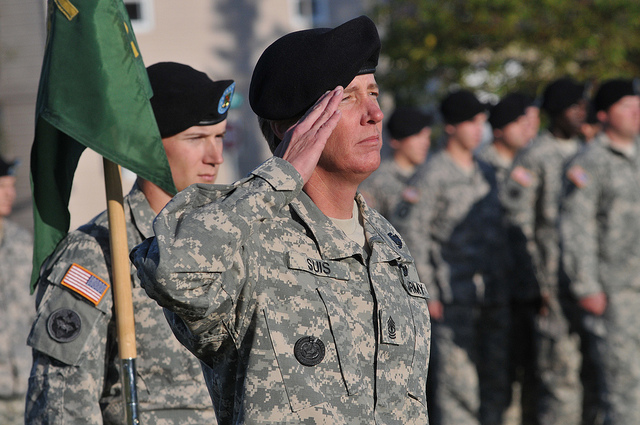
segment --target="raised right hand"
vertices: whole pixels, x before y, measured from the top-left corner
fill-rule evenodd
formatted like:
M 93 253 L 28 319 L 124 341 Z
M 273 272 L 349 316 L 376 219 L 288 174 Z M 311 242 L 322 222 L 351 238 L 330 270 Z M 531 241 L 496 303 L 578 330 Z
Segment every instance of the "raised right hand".
M 343 88 L 339 86 L 324 94 L 316 103 L 297 123 L 287 130 L 282 141 L 275 150 L 274 155 L 283 158 L 292 164 L 300 174 L 305 184 L 307 183 L 313 173 L 328 139 L 342 116 L 338 108 L 343 96 Z

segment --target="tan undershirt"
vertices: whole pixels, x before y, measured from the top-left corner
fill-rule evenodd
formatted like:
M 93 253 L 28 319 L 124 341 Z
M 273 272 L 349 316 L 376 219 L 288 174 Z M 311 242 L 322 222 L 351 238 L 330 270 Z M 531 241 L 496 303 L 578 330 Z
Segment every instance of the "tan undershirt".
M 369 247 L 366 241 L 364 228 L 362 222 L 363 220 L 357 204 L 354 199 L 352 217 L 349 219 L 342 219 L 330 218 L 333 223 L 345 233 L 347 237 L 365 249 L 369 253 Z

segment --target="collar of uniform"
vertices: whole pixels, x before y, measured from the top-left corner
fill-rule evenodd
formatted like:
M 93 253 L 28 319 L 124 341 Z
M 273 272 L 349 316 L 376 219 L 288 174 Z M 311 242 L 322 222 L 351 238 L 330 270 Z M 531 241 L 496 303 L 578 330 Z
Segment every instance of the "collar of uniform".
M 409 262 L 411 258 L 407 247 L 397 231 L 380 214 L 368 207 L 362 195 L 359 192 L 356 196 L 356 200 L 364 219 L 365 234 L 370 245 L 372 253 L 370 257 L 370 262 L 388 262 L 394 260 L 403 259 L 403 262 Z M 401 247 L 397 241 L 401 241 Z
M 293 208 L 303 222 L 310 230 L 315 240 L 322 258 L 325 259 L 336 259 L 348 257 L 358 254 L 362 255 L 362 248 L 356 243 L 350 239 L 335 225 L 331 221 L 313 202 L 309 196 L 302 190 L 298 197 L 291 202 Z
M 145 239 L 154 236 L 152 225 L 156 215 L 150 206 L 144 194 L 136 182 L 125 199 L 126 204 L 129 206 L 131 218 L 135 226 Z
M 623 147 L 613 144 L 611 140 L 605 132 L 600 132 L 595 140 L 592 142 L 601 143 L 605 148 L 625 157 L 626 158 L 631 159 L 637 156 L 638 148 L 638 138 L 636 138 L 633 144 L 632 144 L 626 149 Z

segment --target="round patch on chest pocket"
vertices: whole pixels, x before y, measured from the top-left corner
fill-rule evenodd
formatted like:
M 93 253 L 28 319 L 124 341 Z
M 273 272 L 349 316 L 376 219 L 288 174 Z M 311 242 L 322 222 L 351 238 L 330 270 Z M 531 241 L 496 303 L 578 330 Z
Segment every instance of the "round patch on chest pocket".
M 299 338 L 294 347 L 294 354 L 299 363 L 305 366 L 314 366 L 320 363 L 324 359 L 325 353 L 325 347 L 323 342 L 317 338 L 309 336 Z

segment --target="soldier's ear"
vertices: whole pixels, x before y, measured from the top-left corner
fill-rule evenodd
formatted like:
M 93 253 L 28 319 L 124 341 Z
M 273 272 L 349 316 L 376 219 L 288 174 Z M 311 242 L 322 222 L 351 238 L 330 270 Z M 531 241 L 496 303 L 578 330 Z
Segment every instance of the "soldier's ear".
M 290 128 L 290 124 L 288 122 L 280 121 L 271 121 L 270 126 L 271 124 L 271 129 L 276 136 L 281 140 L 283 140 L 284 136 L 284 135 L 289 128 Z

